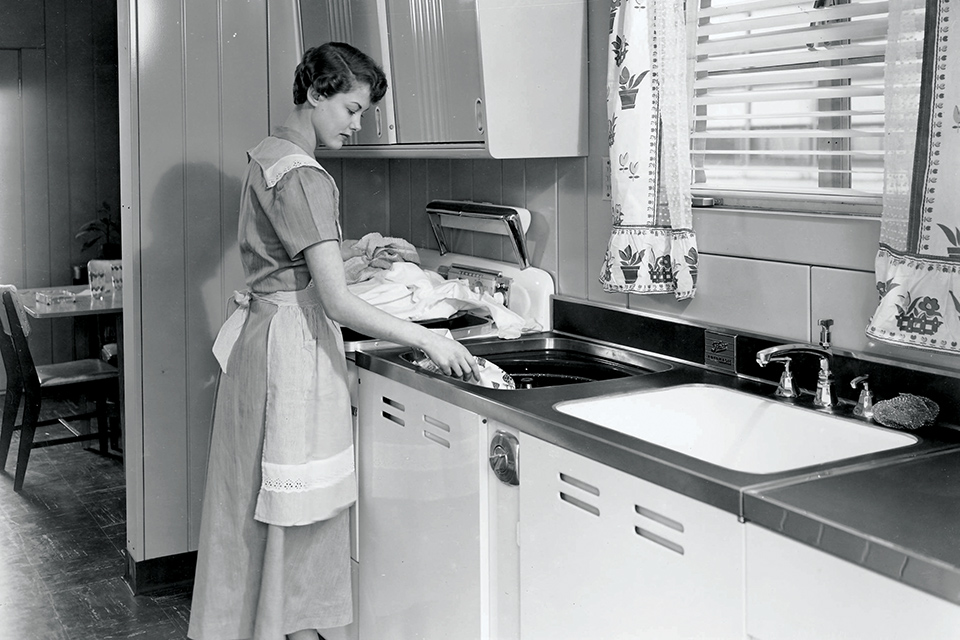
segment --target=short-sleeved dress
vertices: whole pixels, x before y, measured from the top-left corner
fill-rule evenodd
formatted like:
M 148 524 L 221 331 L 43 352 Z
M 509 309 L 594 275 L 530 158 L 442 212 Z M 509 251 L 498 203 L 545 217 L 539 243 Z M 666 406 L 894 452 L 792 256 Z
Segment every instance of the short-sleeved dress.
M 218 387 L 201 524 L 198 560 L 188 636 L 194 640 L 280 640 L 296 630 L 340 627 L 352 621 L 348 507 L 356 498 L 349 396 L 340 328 L 325 315 L 312 286 L 302 250 L 318 242 L 340 239 L 337 188 L 332 178 L 315 161 L 308 142 L 291 129 L 279 129 L 251 151 L 241 199 L 238 243 L 251 297 Z

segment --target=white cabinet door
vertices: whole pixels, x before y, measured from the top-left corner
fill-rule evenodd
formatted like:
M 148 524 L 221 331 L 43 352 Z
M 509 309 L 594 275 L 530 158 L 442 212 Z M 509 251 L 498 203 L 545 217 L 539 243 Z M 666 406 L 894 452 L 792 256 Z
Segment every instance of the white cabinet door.
M 488 597 L 481 597 L 481 508 L 480 489 L 482 465 L 480 436 L 484 433 L 478 416 L 383 377 L 361 369 L 359 430 L 360 636 L 369 640 L 414 639 L 439 640 L 480 638 L 482 620 L 481 609 Z
M 392 72 L 386 23 L 387 23 L 385 0 L 299 0 L 300 21 L 303 50 L 331 41 L 343 42 L 358 48 L 380 64 L 388 79 L 388 91 L 381 102 L 371 107 L 361 118 L 361 131 L 350 138 L 347 144 L 388 144 L 397 142 L 393 101 Z M 293 67 L 288 72 L 291 88 L 293 80 Z M 287 95 L 288 102 L 292 106 L 292 95 Z M 277 115 L 282 118 L 286 116 L 287 110 Z
M 395 103 L 398 122 L 398 139 L 402 144 L 467 142 L 483 142 L 481 74 L 475 0 L 387 0 Z
M 521 639 L 526 640 L 675 638 L 743 639 L 743 527 L 735 516 L 532 437 L 521 433 L 520 480 Z
M 751 637 L 760 640 L 832 640 L 890 640 L 917 639 L 932 640 L 960 638 L 960 607 L 951 603 L 748 522 L 746 526 L 746 626 Z

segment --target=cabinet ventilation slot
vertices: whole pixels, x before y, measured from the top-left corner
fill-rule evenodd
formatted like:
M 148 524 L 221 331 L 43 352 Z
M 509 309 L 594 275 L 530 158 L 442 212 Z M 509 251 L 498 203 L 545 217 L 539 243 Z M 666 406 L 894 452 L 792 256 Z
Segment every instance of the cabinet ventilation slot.
M 654 533 L 636 526 L 634 528 L 637 535 L 641 536 L 643 538 L 660 545 L 681 555 L 684 555 L 684 548 L 680 545 Z
M 423 430 L 423 436 L 429 440 L 450 449 L 450 442 L 445 439 L 426 430 Z
M 600 516 L 600 510 L 595 506 L 587 503 L 577 498 L 560 491 L 559 496 L 561 500 L 590 513 L 595 516 Z
M 600 496 L 600 491 L 597 487 L 573 477 L 560 472 L 559 477 L 561 481 L 596 496 Z
M 679 532 L 683 532 L 684 528 L 683 524 L 646 508 L 636 505 L 635 506 L 635 510 L 637 514 Z
M 384 419 L 391 421 L 401 426 L 405 426 L 405 423 L 403 419 L 390 413 L 384 410 L 381 414 Z
M 447 424 L 441 421 L 431 417 L 427 415 L 423 415 L 424 422 L 431 425 L 439 428 L 449 433 L 451 431 L 451 427 Z
M 392 407 L 402 412 L 406 411 L 404 405 L 390 398 L 383 396 L 381 401 L 388 406 Z

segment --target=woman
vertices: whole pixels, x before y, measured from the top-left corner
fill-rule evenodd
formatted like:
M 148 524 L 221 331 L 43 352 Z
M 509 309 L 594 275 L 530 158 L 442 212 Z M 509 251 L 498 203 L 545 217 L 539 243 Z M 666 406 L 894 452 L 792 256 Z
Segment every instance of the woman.
M 376 309 L 351 294 L 346 287 L 340 244 L 338 189 L 330 175 L 316 162 L 313 151 L 318 145 L 337 150 L 360 126 L 360 115 L 386 93 L 386 80 L 381 69 L 361 51 L 343 43 L 328 43 L 307 51 L 295 72 L 293 110 L 280 128 L 251 151 L 241 199 L 239 243 L 249 294 L 238 298 L 240 308 L 225 324 L 214 348 L 223 368 L 218 390 L 203 510 L 189 637 L 196 640 L 253 638 L 267 640 L 319 638 L 318 629 L 342 626 L 352 622 L 348 510 L 357 496 L 349 398 L 340 323 L 363 333 L 424 350 L 449 375 L 478 378 L 476 360 L 458 343 Z

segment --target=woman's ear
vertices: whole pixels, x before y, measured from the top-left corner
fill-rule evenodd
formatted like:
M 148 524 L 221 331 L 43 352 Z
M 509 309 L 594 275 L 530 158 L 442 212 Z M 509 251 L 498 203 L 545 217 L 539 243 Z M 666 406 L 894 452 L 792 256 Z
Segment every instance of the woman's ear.
M 312 107 L 316 107 L 320 103 L 323 98 L 319 91 L 311 86 L 307 93 L 307 99 Z

